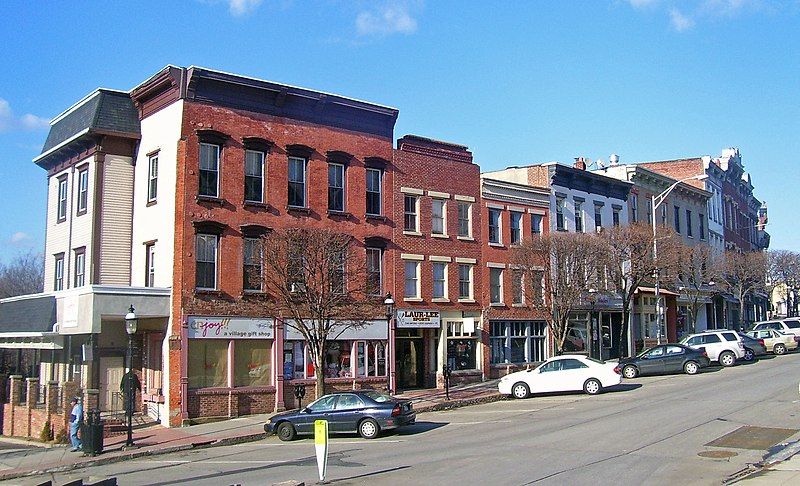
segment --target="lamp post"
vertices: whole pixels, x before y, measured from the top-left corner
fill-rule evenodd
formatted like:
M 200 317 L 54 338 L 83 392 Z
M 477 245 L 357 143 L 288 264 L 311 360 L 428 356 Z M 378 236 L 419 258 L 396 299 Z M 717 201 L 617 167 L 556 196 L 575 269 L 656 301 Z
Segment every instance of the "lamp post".
M 124 391 L 125 395 L 127 428 L 127 437 L 125 446 L 130 447 L 134 445 L 132 435 L 132 419 L 135 397 L 133 396 L 132 371 L 133 343 L 133 335 L 137 332 L 138 320 L 133 307 L 131 304 L 128 312 L 125 316 L 125 327 L 128 338 L 127 360 L 126 371 L 124 378 L 125 389 Z
M 661 315 L 663 308 L 660 297 L 660 272 L 657 261 L 657 239 L 656 211 L 658 207 L 664 202 L 669 194 L 681 183 L 691 180 L 705 180 L 708 176 L 704 174 L 700 174 L 694 176 L 678 180 L 657 196 L 652 196 L 652 215 L 653 219 L 652 223 L 653 233 L 653 256 L 655 268 L 654 274 L 655 282 L 656 313 L 657 335 L 657 343 L 661 345 L 662 327 L 662 317 Z
M 384 300 L 385 310 L 385 314 L 387 321 L 387 348 L 386 359 L 387 388 L 390 395 L 392 392 L 392 373 L 394 365 L 393 346 L 393 336 L 391 323 L 394 315 L 394 308 L 395 302 L 390 292 L 388 292 Z
M 601 333 L 594 319 L 594 314 L 597 296 L 597 290 L 591 287 L 588 291 L 589 295 L 588 299 L 590 303 L 591 307 L 589 318 L 590 327 L 589 334 L 591 336 L 590 343 L 597 341 L 598 343 L 598 359 L 602 361 L 602 342 Z M 591 344 L 590 346 L 590 356 L 591 354 Z

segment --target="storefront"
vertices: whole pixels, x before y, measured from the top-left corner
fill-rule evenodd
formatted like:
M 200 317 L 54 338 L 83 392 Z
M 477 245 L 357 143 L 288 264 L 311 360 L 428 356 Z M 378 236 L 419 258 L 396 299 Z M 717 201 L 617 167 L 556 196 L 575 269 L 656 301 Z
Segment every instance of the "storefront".
M 542 362 L 549 357 L 547 342 L 548 338 L 547 322 L 543 320 L 507 320 L 493 319 L 489 321 L 490 335 L 490 361 L 492 369 L 491 377 L 495 377 L 524 368 L 528 365 Z
M 440 361 L 437 355 L 440 340 L 441 328 L 441 314 L 440 310 L 422 309 L 398 309 L 396 315 L 395 330 L 395 360 L 396 386 L 398 390 L 436 387 L 436 374 Z
M 598 295 L 596 299 L 594 305 L 585 303 L 570 315 L 564 346 L 564 353 L 573 353 L 586 354 L 591 357 L 606 359 L 617 358 L 626 351 L 625 339 L 621 339 L 622 315 L 622 299 L 612 295 Z

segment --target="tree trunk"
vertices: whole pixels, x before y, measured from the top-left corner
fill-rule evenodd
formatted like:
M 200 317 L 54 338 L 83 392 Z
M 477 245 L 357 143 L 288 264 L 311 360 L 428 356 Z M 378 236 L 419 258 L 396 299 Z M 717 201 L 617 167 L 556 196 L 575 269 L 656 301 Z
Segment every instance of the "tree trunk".
M 312 343 L 314 350 L 312 353 L 312 358 L 315 368 L 315 399 L 322 397 L 325 393 L 325 386 L 324 351 L 325 341 Z
M 619 342 L 618 340 L 619 345 L 618 350 L 620 358 L 627 357 L 632 355 L 629 348 L 630 344 L 627 340 L 628 329 L 630 322 L 629 323 L 630 313 L 630 300 L 623 298 L 622 313 L 622 321 L 620 329 Z

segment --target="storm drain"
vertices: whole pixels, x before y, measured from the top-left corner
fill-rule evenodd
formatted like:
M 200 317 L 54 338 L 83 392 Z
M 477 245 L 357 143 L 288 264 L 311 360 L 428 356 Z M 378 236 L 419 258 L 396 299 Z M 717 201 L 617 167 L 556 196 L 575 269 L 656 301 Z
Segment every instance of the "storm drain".
M 706 446 L 759 450 L 765 450 L 797 433 L 798 429 L 771 428 L 752 426 L 743 426 L 706 444 Z

